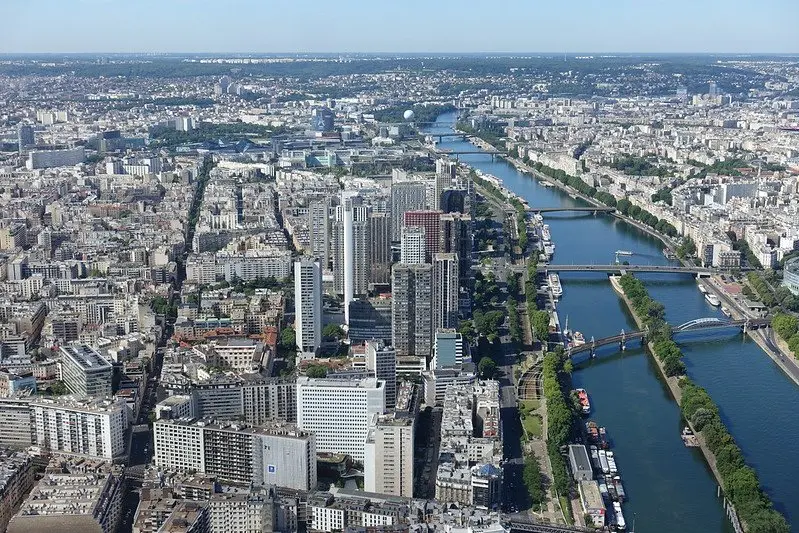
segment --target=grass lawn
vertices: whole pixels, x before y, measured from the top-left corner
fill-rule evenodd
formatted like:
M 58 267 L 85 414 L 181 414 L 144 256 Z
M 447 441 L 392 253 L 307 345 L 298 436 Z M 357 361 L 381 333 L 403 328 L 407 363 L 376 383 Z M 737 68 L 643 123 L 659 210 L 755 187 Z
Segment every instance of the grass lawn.
M 562 509 L 563 509 L 566 521 L 568 525 L 574 525 L 574 520 L 570 503 L 568 499 L 564 496 L 560 496 L 559 501 Z
M 520 400 L 519 403 L 521 408 L 522 406 L 527 410 L 534 410 L 539 408 L 540 406 L 540 401 L 538 400 Z
M 522 424 L 524 428 L 529 435 L 541 438 L 543 433 L 542 426 L 542 421 L 540 416 L 535 414 L 528 414 L 526 417 L 522 418 Z

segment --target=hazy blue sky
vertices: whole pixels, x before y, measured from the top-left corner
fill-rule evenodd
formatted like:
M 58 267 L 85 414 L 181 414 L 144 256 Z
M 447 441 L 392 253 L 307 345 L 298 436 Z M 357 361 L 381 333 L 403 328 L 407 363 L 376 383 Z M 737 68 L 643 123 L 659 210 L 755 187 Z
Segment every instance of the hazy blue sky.
M 171 51 L 200 52 L 477 52 L 482 51 L 581 52 L 799 52 L 799 0 L 479 0 L 212 0 L 0 0 L 0 52 L 148 52 Z

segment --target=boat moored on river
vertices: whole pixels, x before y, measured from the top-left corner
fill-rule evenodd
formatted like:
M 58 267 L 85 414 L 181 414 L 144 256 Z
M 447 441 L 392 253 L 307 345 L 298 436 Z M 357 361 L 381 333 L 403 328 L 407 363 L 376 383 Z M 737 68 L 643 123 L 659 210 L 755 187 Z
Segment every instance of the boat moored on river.
M 718 297 L 714 294 L 709 293 L 705 293 L 705 298 L 707 302 L 715 307 L 717 307 L 720 305 L 720 301 Z

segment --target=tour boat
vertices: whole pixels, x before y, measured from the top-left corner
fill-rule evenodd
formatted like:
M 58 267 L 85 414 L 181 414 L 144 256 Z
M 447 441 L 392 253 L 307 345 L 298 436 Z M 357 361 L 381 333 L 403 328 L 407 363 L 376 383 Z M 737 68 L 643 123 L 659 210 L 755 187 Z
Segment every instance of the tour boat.
M 554 297 L 558 298 L 562 296 L 563 292 L 562 286 L 560 282 L 559 276 L 555 273 L 551 273 L 548 277 L 549 286 L 551 290 Z
M 551 241 L 551 235 L 550 228 L 548 224 L 544 224 L 542 228 L 542 237 L 543 241 L 548 242 L 546 241 Z
M 718 297 L 714 294 L 706 293 L 704 298 L 708 301 L 707 302 L 716 307 L 720 305 L 720 301 Z
M 583 389 L 576 389 L 576 390 L 583 414 L 586 415 L 590 413 L 591 407 L 587 392 Z
M 727 308 L 723 306 L 721 308 L 722 313 L 726 316 L 730 318 L 732 314 L 730 310 Z

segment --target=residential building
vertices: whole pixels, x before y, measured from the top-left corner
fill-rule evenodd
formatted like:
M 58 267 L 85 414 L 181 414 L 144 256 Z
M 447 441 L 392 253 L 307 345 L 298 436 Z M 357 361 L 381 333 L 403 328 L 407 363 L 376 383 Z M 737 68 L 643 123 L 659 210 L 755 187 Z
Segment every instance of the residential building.
M 426 261 L 431 262 L 433 258 L 439 251 L 440 217 L 442 212 L 438 210 L 417 210 L 413 211 L 409 211 L 404 214 L 404 227 L 424 227 L 425 231 L 426 247 Z
M 459 293 L 459 263 L 457 254 L 449 253 L 439 253 L 434 255 L 433 262 L 433 284 L 434 292 L 433 321 L 432 328 L 436 329 L 443 328 L 454 328 L 458 327 Z
M 421 181 L 409 181 L 407 182 L 398 182 L 392 183 L 391 190 L 391 229 L 392 241 L 399 242 L 401 235 L 401 229 L 404 225 L 404 216 L 406 212 L 422 210 L 426 208 L 427 188 L 426 183 Z
M 396 352 L 392 347 L 384 345 L 382 341 L 374 340 L 370 340 L 366 342 L 365 351 L 365 361 L 367 370 L 373 372 L 376 378 L 384 382 L 386 407 L 391 408 L 395 407 L 397 387 Z
M 7 533 L 28 533 L 33 532 L 68 531 L 94 533 L 116 533 L 120 520 L 124 490 L 123 467 L 103 461 L 93 461 L 82 459 L 67 462 L 53 458 L 44 476 L 34 488 L 8 526 Z
M 100 399 L 89 397 L 73 397 L 68 396 L 57 398 L 41 398 L 31 403 L 36 445 L 57 452 L 108 460 L 118 459 L 125 453 L 125 434 L 128 424 L 127 414 L 128 408 L 122 400 Z
M 328 270 L 330 261 L 330 203 L 327 198 L 310 201 L 308 208 L 308 223 L 310 243 L 310 251 L 311 257 L 318 260 L 323 270 Z
M 388 415 L 379 415 L 375 414 L 371 422 L 366 442 L 364 465 L 364 491 L 408 497 L 413 497 L 414 457 L 414 418 L 398 416 L 393 413 Z
M 299 430 L 293 424 L 273 423 L 262 426 L 249 426 L 245 424 L 213 422 L 207 420 L 187 419 L 158 420 L 154 423 L 155 461 L 157 466 L 185 472 L 200 472 L 233 483 L 245 483 L 268 484 L 299 490 L 313 490 L 316 486 L 316 438 L 313 434 Z
M 429 264 L 423 264 L 411 265 L 399 263 L 392 268 L 392 344 L 398 355 L 415 355 L 428 357 L 431 352 L 433 337 L 432 319 L 433 313 L 433 267 Z
M 322 267 L 318 260 L 302 259 L 294 263 L 294 272 L 295 292 L 294 296 L 295 310 L 295 321 L 296 343 L 299 350 L 303 352 L 314 353 L 321 346 L 322 332 Z
M 369 252 L 368 256 L 370 268 L 369 283 L 371 287 L 377 284 L 384 285 L 390 283 L 391 273 L 392 255 L 391 244 L 392 240 L 391 229 L 391 217 L 390 213 L 378 212 L 372 212 L 369 216 Z
M 386 344 L 391 344 L 392 334 L 392 299 L 387 297 L 379 297 L 375 298 L 362 298 L 351 301 L 349 305 L 350 311 L 350 318 L 348 334 L 351 344 L 356 345 L 361 344 L 368 340 L 374 339 L 381 340 Z
M 35 482 L 35 471 L 32 457 L 26 452 L 0 449 L 0 531 L 5 531 L 10 520 L 17 511 Z
M 0 446 L 6 446 L 16 448 L 25 448 L 32 445 L 35 441 L 35 424 L 32 423 L 33 417 L 33 413 L 31 409 L 31 397 L 26 395 L 20 396 L 5 398 L 0 398 L 0 433 Z
M 300 429 L 315 433 L 317 452 L 344 453 L 349 455 L 356 461 L 364 461 L 364 448 L 370 422 L 374 414 L 384 412 L 386 407 L 385 388 L 384 384 L 376 378 L 367 378 L 359 380 L 320 379 L 301 377 L 297 379 L 297 424 Z
M 426 262 L 426 243 L 425 228 L 420 226 L 413 226 L 411 227 L 403 227 L 401 233 L 401 245 L 400 262 L 406 264 L 421 264 Z
M 470 216 L 457 213 L 443 213 L 440 218 L 439 253 L 456 253 L 459 261 L 459 276 L 461 280 L 467 279 L 471 268 L 471 262 L 473 245 L 472 240 L 472 220 Z

